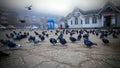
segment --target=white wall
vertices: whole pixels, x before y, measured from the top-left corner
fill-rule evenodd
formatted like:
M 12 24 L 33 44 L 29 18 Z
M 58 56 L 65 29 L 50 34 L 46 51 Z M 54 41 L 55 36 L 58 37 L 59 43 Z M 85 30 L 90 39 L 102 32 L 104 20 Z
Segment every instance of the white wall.
M 71 17 L 68 21 L 69 28 L 89 28 L 98 27 L 102 27 L 102 22 L 100 18 L 99 20 L 97 16 L 97 23 L 95 24 L 92 23 L 92 17 L 89 17 L 89 24 L 85 24 L 85 17 L 82 15 L 78 17 L 78 25 L 75 25 L 75 18 L 73 17 Z M 73 22 L 72 26 L 71 24 L 71 19 Z M 81 25 L 81 21 L 82 19 L 83 23 Z
M 82 25 L 81 23 L 81 19 L 83 21 L 82 24 L 83 22 L 84 24 L 84 19 L 82 15 L 78 17 L 78 24 L 75 24 L 75 17 L 70 17 L 72 18 L 68 20 L 69 29 L 70 28 L 82 28 L 83 27 L 83 23 Z M 73 24 L 71 26 L 71 20 Z
M 85 22 L 84 23 L 84 29 L 85 27 L 89 28 L 98 27 L 102 27 L 102 23 L 100 19 L 99 20 L 97 16 L 97 23 L 93 24 L 92 21 L 92 17 L 89 17 L 89 24 L 85 24 Z M 83 20 L 85 21 L 85 19 Z

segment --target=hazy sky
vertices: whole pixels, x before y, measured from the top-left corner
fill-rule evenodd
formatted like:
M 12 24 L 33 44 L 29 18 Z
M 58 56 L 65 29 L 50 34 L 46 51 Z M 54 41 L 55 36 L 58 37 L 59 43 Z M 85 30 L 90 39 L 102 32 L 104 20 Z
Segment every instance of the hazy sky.
M 13 8 L 24 9 L 26 9 L 23 7 L 31 5 L 34 7 L 32 7 L 33 9 L 31 10 L 37 11 L 51 13 L 58 14 L 62 15 L 67 14 L 72 11 L 75 7 L 77 7 L 84 10 L 89 10 L 102 7 L 107 1 L 111 1 L 112 2 L 116 5 L 116 4 L 120 4 L 120 1 L 118 0 L 0 0 L 0 4 L 4 6 L 8 6 Z

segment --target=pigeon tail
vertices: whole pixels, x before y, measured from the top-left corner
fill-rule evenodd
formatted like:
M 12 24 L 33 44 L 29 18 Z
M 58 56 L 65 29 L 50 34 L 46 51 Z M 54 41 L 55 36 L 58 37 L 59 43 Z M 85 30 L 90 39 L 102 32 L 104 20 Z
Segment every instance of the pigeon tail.
M 97 44 L 95 43 L 92 44 L 97 46 Z

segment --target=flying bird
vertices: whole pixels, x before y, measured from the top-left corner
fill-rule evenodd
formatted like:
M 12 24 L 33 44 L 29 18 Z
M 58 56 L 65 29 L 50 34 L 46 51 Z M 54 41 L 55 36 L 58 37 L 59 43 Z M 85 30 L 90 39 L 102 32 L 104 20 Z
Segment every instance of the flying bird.
M 29 6 L 24 8 L 27 8 L 29 10 L 33 9 L 32 8 L 32 5 Z
M 25 23 L 27 21 L 23 20 L 19 20 L 21 24 L 22 23 Z

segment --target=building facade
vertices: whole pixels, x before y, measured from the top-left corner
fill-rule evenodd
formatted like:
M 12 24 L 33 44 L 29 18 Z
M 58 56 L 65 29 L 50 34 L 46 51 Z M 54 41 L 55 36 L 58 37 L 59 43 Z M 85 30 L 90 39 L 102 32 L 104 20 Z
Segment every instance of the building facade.
M 109 27 L 120 27 L 120 11 L 119 7 L 117 7 L 113 4 L 109 2 L 108 4 L 107 2 L 106 6 L 105 4 L 103 8 L 95 10 L 85 11 L 82 10 L 78 8 L 76 8 L 70 13 L 66 16 L 67 23 L 69 26 L 69 28 L 94 28 Z

